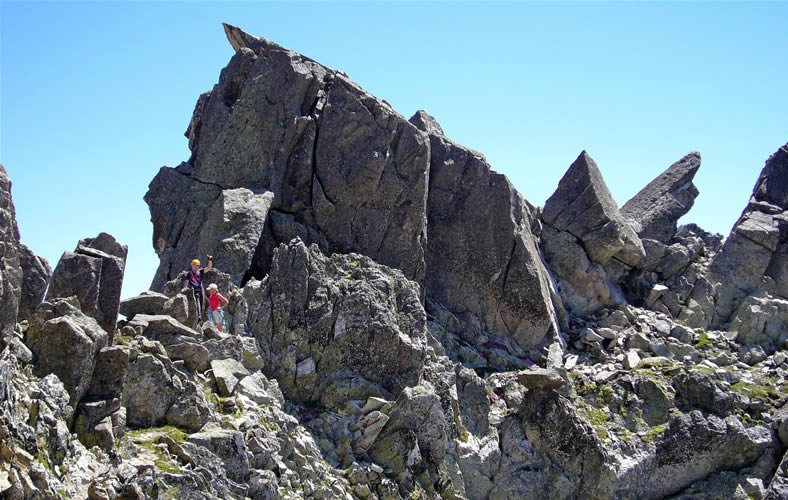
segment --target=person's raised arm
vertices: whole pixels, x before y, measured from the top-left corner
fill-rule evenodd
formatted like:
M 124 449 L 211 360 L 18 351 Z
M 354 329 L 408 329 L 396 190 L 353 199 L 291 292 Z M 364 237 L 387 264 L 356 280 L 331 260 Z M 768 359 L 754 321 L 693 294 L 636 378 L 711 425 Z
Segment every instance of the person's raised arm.
M 207 256 L 208 263 L 207 268 L 206 266 L 205 271 L 210 271 L 212 270 L 213 262 L 213 257 L 210 255 Z

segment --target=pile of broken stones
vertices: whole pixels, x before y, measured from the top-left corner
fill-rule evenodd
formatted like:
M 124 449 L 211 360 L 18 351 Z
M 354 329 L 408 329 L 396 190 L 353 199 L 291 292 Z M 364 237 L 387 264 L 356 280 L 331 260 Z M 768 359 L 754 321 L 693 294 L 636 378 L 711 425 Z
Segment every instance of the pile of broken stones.
M 701 163 L 698 153 L 688 153 L 619 209 L 591 156 L 581 152 L 543 208 L 530 205 L 480 154 L 450 141 L 433 118 L 421 111 L 407 120 L 338 71 L 226 24 L 225 31 L 235 53 L 213 89 L 199 97 L 187 134 L 193 156 L 176 168 L 162 167 L 146 193 L 160 264 L 149 292 L 120 301 L 127 248 L 106 232 L 79 242 L 74 252 L 65 252 L 54 270 L 20 242 L 8 177 L 0 170 L 1 281 L 0 397 L 0 494 L 6 498 L 553 498 L 788 498 L 788 257 L 788 144 L 769 157 L 744 211 L 727 238 L 676 222 L 689 211 L 698 192 L 692 181 Z M 220 269 L 205 274 L 230 300 L 224 334 L 197 317 L 193 301 L 180 292 L 180 268 L 195 255 L 214 254 Z

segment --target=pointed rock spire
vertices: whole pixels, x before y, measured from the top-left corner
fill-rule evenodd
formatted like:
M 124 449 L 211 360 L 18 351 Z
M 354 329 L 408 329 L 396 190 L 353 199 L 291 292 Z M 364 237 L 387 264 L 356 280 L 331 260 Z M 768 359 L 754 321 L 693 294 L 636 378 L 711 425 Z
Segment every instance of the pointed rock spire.
M 640 237 L 668 243 L 677 230 L 677 221 L 691 209 L 699 192 L 692 181 L 701 163 L 701 158 L 699 152 L 691 152 L 673 164 L 621 207 L 621 212 L 626 219 L 630 221 Z

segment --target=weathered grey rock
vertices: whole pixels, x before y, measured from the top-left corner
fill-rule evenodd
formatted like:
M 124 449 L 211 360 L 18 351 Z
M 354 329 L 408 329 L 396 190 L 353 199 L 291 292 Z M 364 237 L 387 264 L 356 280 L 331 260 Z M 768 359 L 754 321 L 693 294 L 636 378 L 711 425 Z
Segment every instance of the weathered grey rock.
M 137 314 L 134 318 L 133 324 L 142 326 L 144 335 L 154 340 L 167 336 L 181 336 L 189 338 L 198 339 L 203 338 L 200 333 L 179 322 L 170 316 L 162 315 L 153 315 Z
M 130 363 L 127 375 L 126 388 L 123 395 L 123 404 L 127 410 L 127 422 L 130 427 L 135 428 L 160 426 L 166 424 L 166 415 L 177 395 L 177 390 L 171 377 L 162 361 L 149 354 L 141 354 Z
M 232 395 L 238 382 L 249 374 L 245 367 L 239 361 L 232 359 L 211 360 L 210 364 L 217 387 L 221 396 L 227 397 Z
M 462 424 L 471 434 L 481 436 L 486 435 L 489 428 L 490 403 L 486 387 L 483 380 L 472 370 L 467 368 L 458 368 L 457 373 L 457 378 L 456 389 L 460 407 L 460 414 L 462 418 Z
M 170 299 L 166 295 L 159 293 L 150 291 L 146 291 L 139 295 L 122 300 L 118 311 L 129 319 L 132 319 L 136 314 L 155 315 L 159 315 L 164 314 L 165 303 Z
M 589 424 L 578 416 L 570 402 L 554 391 L 528 391 L 519 412 L 523 429 L 527 438 L 534 450 L 543 454 L 560 469 L 570 488 L 576 492 L 581 491 L 590 497 L 612 497 L 612 489 L 615 484 L 611 458 Z
M 631 267 L 636 266 L 641 262 L 645 255 L 642 244 L 633 230 L 623 218 L 605 183 L 600 171 L 591 157 L 584 150 L 572 164 L 559 183 L 558 187 L 545 204 L 542 215 L 543 221 L 560 231 L 565 231 L 576 237 L 581 243 L 590 260 L 600 264 L 605 264 L 614 258 Z
M 786 346 L 788 339 L 788 300 L 775 297 L 771 297 L 767 296 L 749 296 L 742 301 L 731 318 L 729 330 L 739 332 L 736 338 L 737 342 L 747 345 L 759 345 L 767 348 L 770 352 L 782 346 Z
M 195 383 L 188 381 L 183 384 L 183 389 L 177 395 L 173 403 L 169 408 L 166 415 L 166 421 L 168 424 L 180 427 L 190 432 L 195 432 L 201 429 L 211 417 L 211 410 L 202 392 Z
M 590 261 L 585 251 L 577 238 L 568 232 L 558 230 L 546 224 L 542 232 L 542 240 L 545 256 L 556 276 L 557 287 L 564 304 L 569 310 L 578 315 L 586 315 L 605 307 L 614 306 L 625 302 L 624 295 L 616 283 L 609 278 L 602 265 Z
M 668 496 L 681 490 L 693 482 L 701 479 L 714 472 L 737 469 L 755 463 L 764 453 L 773 453 L 775 445 L 770 430 L 760 426 L 745 428 L 736 417 L 730 416 L 724 420 L 714 416 L 704 417 L 698 410 L 687 414 L 679 415 L 671 419 L 667 430 L 655 440 L 656 452 L 654 458 L 643 463 L 640 468 L 631 470 L 631 474 L 622 481 L 626 488 L 618 491 L 625 496 L 646 497 L 652 498 Z
M 249 471 L 249 463 L 246 444 L 242 433 L 234 430 L 216 429 L 212 429 L 192 434 L 187 438 L 188 442 L 204 448 L 217 456 L 224 461 L 226 473 L 229 478 L 236 481 L 243 481 Z
M 47 294 L 47 299 L 75 296 L 79 299 L 81 309 L 87 314 L 95 318 L 104 329 L 112 336 L 114 332 L 119 310 L 121 291 L 127 251 L 127 247 L 118 243 L 113 236 L 101 232 L 97 237 L 80 240 L 74 252 L 65 252 L 54 270 Z
M 107 399 L 118 398 L 122 396 L 125 385 L 126 375 L 129 363 L 130 349 L 124 346 L 116 346 L 103 347 L 97 354 L 95 365 L 90 383 L 86 395 L 95 398 Z
M 427 212 L 428 221 L 426 293 L 431 299 L 455 314 L 462 323 L 462 328 L 479 336 L 491 336 L 511 345 L 513 349 L 528 350 L 538 345 L 549 333 L 557 331 L 557 320 L 551 294 L 549 278 L 541 260 L 531 228 L 536 221 L 533 208 L 517 192 L 505 176 L 492 171 L 482 155 L 452 142 L 442 134 L 439 127 L 426 125 L 435 121 L 422 111 L 410 119 L 429 134 L 431 155 Z
M 234 283 L 239 285 L 251 266 L 260 241 L 274 196 L 270 191 L 251 190 L 241 187 L 234 189 L 223 189 L 211 184 L 206 184 L 176 170 L 163 167 L 151 183 L 145 199 L 150 208 L 154 227 L 154 248 L 160 258 L 160 264 L 151 287 L 161 291 L 165 282 L 175 278 L 195 257 L 204 259 L 206 255 L 214 255 L 216 266 L 229 273 Z
M 717 306 L 712 310 L 703 310 L 706 321 L 714 328 L 718 328 L 728 322 L 742 300 L 749 295 L 756 295 L 758 291 L 768 291 L 784 298 L 788 297 L 788 274 L 786 270 L 788 258 L 788 212 L 788 143 L 768 159 L 757 181 L 748 205 L 719 252 L 716 253 L 709 267 L 710 280 L 721 284 L 713 297 Z M 693 292 L 693 299 L 698 300 L 699 293 Z
M 693 406 L 716 414 L 723 417 L 729 415 L 733 410 L 737 401 L 735 395 L 721 386 L 714 378 L 697 371 L 692 371 L 675 376 L 672 381 L 678 397 Z
M 621 208 L 622 215 L 632 223 L 638 235 L 642 238 L 647 238 L 668 243 L 677 230 L 677 221 L 691 209 L 699 192 L 692 181 L 701 163 L 700 153 L 691 152 L 672 165 L 640 191 Z
M 395 474 L 400 475 L 407 468 L 411 468 L 423 461 L 423 465 L 436 467 L 442 462 L 446 451 L 447 437 L 447 423 L 440 399 L 435 392 L 435 388 L 427 381 L 416 386 L 406 388 L 397 399 L 390 414 L 388 423 L 369 450 L 370 457 L 377 462 L 393 469 Z
M 30 322 L 26 343 L 34 355 L 34 371 L 37 376 L 43 377 L 51 373 L 56 375 L 63 383 L 70 396 L 73 407 L 80 401 L 89 388 L 93 374 L 97 355 L 101 349 L 107 346 L 109 336 L 94 319 L 85 315 L 78 308 L 76 303 L 66 299 L 55 299 L 42 304 Z
M 553 390 L 558 389 L 564 385 L 565 381 L 558 371 L 539 368 L 532 368 L 532 369 L 519 372 L 517 375 L 518 382 L 528 389 L 532 389 Z
M 345 399 L 363 399 L 371 395 L 399 394 L 403 388 L 416 383 L 423 368 L 426 354 L 426 315 L 420 302 L 418 284 L 405 279 L 400 272 L 376 264 L 368 258 L 354 254 L 325 257 L 314 244 L 310 249 L 298 240 L 276 250 L 270 273 L 265 283 L 251 282 L 243 289 L 250 307 L 250 328 L 256 335 L 266 375 L 277 379 L 284 393 L 290 398 L 302 401 L 334 400 L 341 393 Z
M 165 346 L 168 357 L 173 360 L 183 360 L 187 368 L 193 372 L 202 372 L 206 370 L 210 367 L 210 357 L 208 349 L 200 343 L 194 342 L 184 342 L 176 344 L 169 344 Z
M 766 500 L 778 500 L 788 498 L 788 451 L 783 456 L 783 457 L 763 497 Z
M 204 250 L 193 242 L 211 232 L 210 225 L 201 227 L 207 209 L 225 189 L 267 190 L 274 195 L 267 213 L 255 212 L 266 225 L 246 239 L 244 269 L 240 274 L 234 268 L 229 274 L 262 278 L 267 272 L 273 248 L 298 233 L 316 243 L 325 242 L 333 251 L 357 251 L 402 270 L 408 277 L 420 280 L 424 277 L 424 212 L 429 155 L 428 138 L 391 109 L 386 103 L 370 96 L 348 78 L 305 57 L 226 25 L 224 29 L 236 52 L 213 89 L 200 97 L 187 133 L 192 154 L 190 161 L 175 170 L 162 169 L 146 197 L 154 220 L 154 246 L 163 261 L 152 286 L 157 289 L 176 275 L 173 271 L 194 257 L 186 254 Z M 194 200 L 173 213 L 172 187 L 178 185 L 195 194 Z M 217 263 L 230 260 L 234 248 L 216 248 Z
M 104 399 L 96 401 L 82 402 L 78 406 L 74 427 L 82 443 L 87 447 L 97 446 L 106 451 L 111 450 L 115 442 L 115 437 L 112 431 L 111 415 L 119 410 L 121 405 L 120 399 Z
M 23 279 L 18 314 L 18 320 L 23 320 L 30 319 L 44 298 L 49 280 L 52 274 L 52 270 L 46 259 L 35 254 L 26 245 L 19 243 L 19 260 L 23 275 Z
M 0 299 L 3 305 L 0 309 L 0 339 L 11 335 L 16 324 L 23 284 L 23 271 L 20 265 L 19 234 L 15 214 L 15 209 L 11 195 L 11 183 L 4 168 L 0 164 L 0 244 L 0 251 Z
M 269 380 L 260 372 L 258 372 L 242 378 L 238 383 L 235 389 L 236 393 L 246 397 L 258 404 L 265 405 L 270 405 L 275 404 L 284 405 L 284 398 L 276 380 Z

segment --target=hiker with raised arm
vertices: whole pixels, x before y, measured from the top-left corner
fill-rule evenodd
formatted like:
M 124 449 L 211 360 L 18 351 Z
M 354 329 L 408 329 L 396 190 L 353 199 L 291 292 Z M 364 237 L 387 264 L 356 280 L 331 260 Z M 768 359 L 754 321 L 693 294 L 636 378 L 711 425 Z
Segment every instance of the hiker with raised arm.
M 204 273 L 212 270 L 213 262 L 213 256 L 207 256 L 208 264 L 204 269 L 200 267 L 201 263 L 199 259 L 192 260 L 191 264 L 191 268 L 187 273 L 182 282 L 182 290 L 185 291 L 191 290 L 196 305 L 198 321 L 202 319 L 204 308 L 204 294 L 203 283 Z

